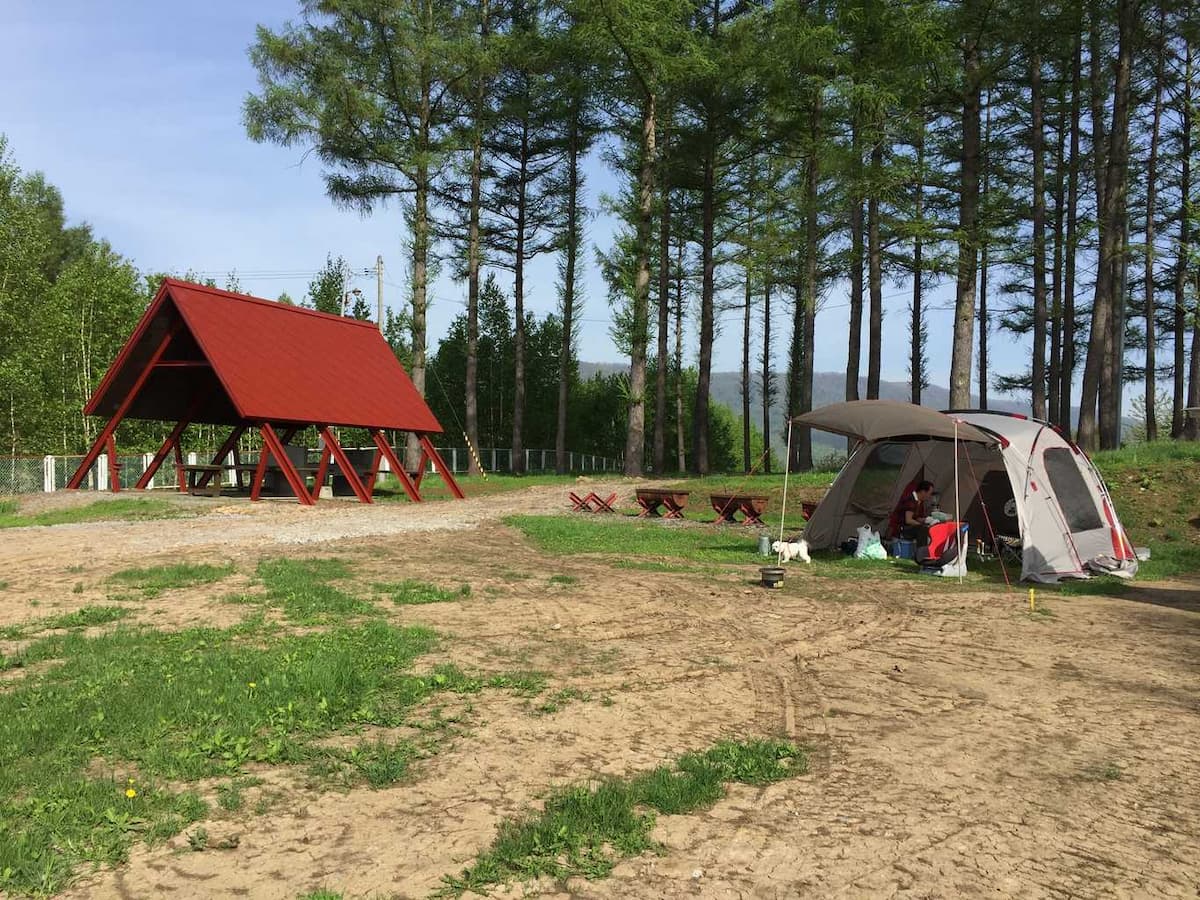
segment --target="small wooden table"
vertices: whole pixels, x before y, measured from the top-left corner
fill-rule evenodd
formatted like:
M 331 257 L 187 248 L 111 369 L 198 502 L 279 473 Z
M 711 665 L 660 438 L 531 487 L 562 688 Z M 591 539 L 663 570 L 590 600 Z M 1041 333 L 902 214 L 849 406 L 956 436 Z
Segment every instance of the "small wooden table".
M 187 490 L 189 494 L 202 494 L 210 496 L 219 496 L 221 491 L 221 477 L 224 467 L 219 465 L 184 465 L 183 469 L 186 476 Z M 197 482 L 205 475 L 210 476 L 208 481 L 202 486 L 198 486 Z
M 613 492 L 606 499 L 593 491 L 582 497 L 574 492 L 569 492 L 568 496 L 573 506 L 573 511 L 592 512 L 605 512 L 614 513 L 615 511 L 612 505 L 617 499 L 617 493 Z
M 636 500 L 640 508 L 639 517 L 661 517 L 671 519 L 683 519 L 683 512 L 687 505 L 690 492 L 677 490 L 638 488 L 636 492 Z
M 743 518 L 740 524 L 763 526 L 761 516 L 766 510 L 769 498 L 764 495 L 734 494 L 712 494 L 710 498 L 712 507 L 717 514 L 717 524 L 738 524 L 737 513 L 742 512 Z

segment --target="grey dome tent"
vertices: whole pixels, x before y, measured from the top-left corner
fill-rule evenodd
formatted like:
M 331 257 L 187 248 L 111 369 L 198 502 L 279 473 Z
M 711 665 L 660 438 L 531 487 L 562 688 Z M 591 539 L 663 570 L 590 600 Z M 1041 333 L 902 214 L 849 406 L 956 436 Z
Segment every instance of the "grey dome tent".
M 1019 548 L 1023 580 L 1052 583 L 1064 578 L 1086 578 L 1093 568 L 1128 577 L 1137 572 L 1137 560 L 1100 475 L 1084 452 L 1050 424 L 1018 415 L 983 411 L 942 412 L 898 401 L 872 400 L 833 404 L 792 419 L 790 425 L 843 434 L 859 442 L 809 521 L 804 535 L 811 549 L 834 549 L 865 524 L 883 532 L 903 493 L 920 480 L 930 480 L 943 498 L 941 508 L 969 526 L 970 540 Z

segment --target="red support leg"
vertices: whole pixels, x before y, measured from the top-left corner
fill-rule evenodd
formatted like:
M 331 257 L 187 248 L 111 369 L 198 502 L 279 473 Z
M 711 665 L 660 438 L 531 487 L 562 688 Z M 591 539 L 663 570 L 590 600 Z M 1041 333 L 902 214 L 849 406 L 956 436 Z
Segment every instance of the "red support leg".
M 419 491 L 430 457 L 422 446 L 422 452 L 415 470 L 410 476 L 413 478 L 414 484 Z
M 260 497 L 267 466 L 271 455 L 270 450 L 265 440 L 264 441 L 260 452 L 260 456 L 251 485 L 251 489 L 250 500 L 257 501 Z
M 186 493 L 187 489 L 185 482 L 184 459 L 180 443 L 177 441 L 173 444 L 177 486 L 178 493 Z
M 121 466 L 117 454 L 114 435 L 111 434 L 107 443 L 107 454 L 109 462 L 109 471 L 110 491 L 117 494 L 120 490 L 120 470 Z
M 78 489 L 89 471 L 105 448 L 136 398 L 151 372 L 159 361 L 180 327 L 178 322 L 169 328 L 167 332 L 116 411 L 102 430 L 68 483 L 67 488 L 73 490 Z
M 420 441 L 423 451 L 434 464 L 438 474 L 456 499 L 465 499 L 465 495 L 442 458 L 435 448 L 427 435 L 421 434 Z
M 389 466 L 400 480 L 410 500 L 414 502 L 422 502 L 419 492 L 396 455 L 379 430 L 376 429 L 369 431 L 376 446 L 385 459 L 389 462 Z
M 331 458 L 331 450 L 327 442 L 322 450 L 319 462 L 312 495 L 315 500 L 319 499 L 321 489 L 327 475 Z
M 215 454 L 210 465 L 222 465 L 225 458 L 234 451 L 242 435 L 246 430 L 245 426 L 237 426 Z M 197 487 L 204 488 L 213 476 L 213 473 L 204 473 L 197 482 Z
M 321 428 L 321 434 L 324 440 L 326 449 L 331 451 L 348 483 L 361 503 L 371 503 L 371 497 L 362 483 L 357 473 L 349 461 L 344 451 L 329 428 Z
M 302 505 L 313 505 L 315 501 L 306 486 L 303 479 L 286 453 L 282 443 L 270 423 L 264 423 L 261 428 L 265 447 L 269 446 L 272 454 L 276 459 L 289 485 Z
M 373 496 L 373 492 L 375 488 L 382 459 L 382 452 L 377 448 L 374 453 L 366 485 L 368 495 Z
M 177 445 L 183 430 L 190 424 L 188 419 L 182 419 L 174 428 L 156 453 L 151 462 L 134 487 L 138 490 L 145 490 L 173 447 Z

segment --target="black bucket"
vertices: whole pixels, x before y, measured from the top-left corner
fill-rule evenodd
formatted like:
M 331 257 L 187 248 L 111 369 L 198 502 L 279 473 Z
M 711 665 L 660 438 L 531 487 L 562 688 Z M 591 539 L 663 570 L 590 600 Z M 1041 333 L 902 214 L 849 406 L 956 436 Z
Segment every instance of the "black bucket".
M 769 588 L 779 588 L 782 584 L 785 570 L 781 567 L 777 566 L 760 567 L 761 582 L 762 586 Z

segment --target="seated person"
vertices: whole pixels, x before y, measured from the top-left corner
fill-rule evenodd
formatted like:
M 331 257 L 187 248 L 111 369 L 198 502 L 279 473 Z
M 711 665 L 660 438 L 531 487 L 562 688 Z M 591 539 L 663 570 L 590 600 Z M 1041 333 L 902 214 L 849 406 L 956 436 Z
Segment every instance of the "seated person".
M 892 514 L 893 536 L 915 541 L 919 545 L 928 544 L 928 515 L 927 508 L 935 488 L 931 482 L 923 480 L 916 485 L 914 490 L 903 497 Z

